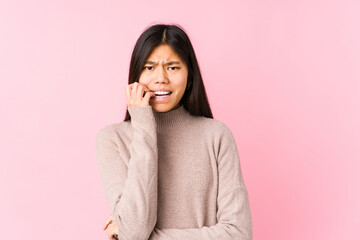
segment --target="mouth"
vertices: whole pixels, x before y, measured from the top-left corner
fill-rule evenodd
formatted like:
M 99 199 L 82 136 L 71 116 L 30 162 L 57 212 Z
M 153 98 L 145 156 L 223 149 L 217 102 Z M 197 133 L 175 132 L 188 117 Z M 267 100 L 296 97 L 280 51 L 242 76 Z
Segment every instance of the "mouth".
M 170 96 L 172 93 L 171 91 L 155 91 L 154 94 L 155 92 L 155 97 L 161 98 L 162 97 Z
M 151 99 L 152 99 L 156 102 L 161 102 L 166 101 L 171 98 L 170 97 L 172 93 L 171 91 L 155 91 L 155 96 L 151 97 Z

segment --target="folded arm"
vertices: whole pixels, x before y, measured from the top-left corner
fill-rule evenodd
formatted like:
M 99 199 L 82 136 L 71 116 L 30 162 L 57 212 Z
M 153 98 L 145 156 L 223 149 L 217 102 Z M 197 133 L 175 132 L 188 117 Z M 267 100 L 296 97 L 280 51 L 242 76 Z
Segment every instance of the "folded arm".
M 221 125 L 222 133 L 218 141 L 218 169 L 219 187 L 217 201 L 217 216 L 218 224 L 211 226 L 204 226 L 200 228 L 177 229 L 177 228 L 160 229 L 154 228 L 149 240 L 181 240 L 185 239 L 190 240 L 219 240 L 217 239 L 225 240 L 229 239 L 248 240 L 252 240 L 252 222 L 248 194 L 242 177 L 238 152 L 235 140 L 230 130 L 226 125 Z

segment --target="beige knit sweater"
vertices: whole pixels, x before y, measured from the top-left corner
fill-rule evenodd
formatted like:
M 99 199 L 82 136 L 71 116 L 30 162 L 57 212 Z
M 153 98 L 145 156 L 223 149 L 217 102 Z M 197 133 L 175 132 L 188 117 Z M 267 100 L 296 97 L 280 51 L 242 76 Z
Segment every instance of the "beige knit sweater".
M 96 154 L 102 183 L 106 199 L 112 210 L 112 215 L 118 227 L 120 240 L 172 239 L 187 240 L 214 239 L 221 240 L 232 239 L 247 240 L 252 239 L 252 222 L 248 195 L 241 172 L 238 152 L 235 140 L 230 130 L 225 124 L 218 120 L 196 116 L 192 116 L 182 105 L 178 108 L 167 112 L 155 112 L 151 106 L 143 107 L 128 107 L 131 120 L 110 124 L 100 129 L 96 136 Z

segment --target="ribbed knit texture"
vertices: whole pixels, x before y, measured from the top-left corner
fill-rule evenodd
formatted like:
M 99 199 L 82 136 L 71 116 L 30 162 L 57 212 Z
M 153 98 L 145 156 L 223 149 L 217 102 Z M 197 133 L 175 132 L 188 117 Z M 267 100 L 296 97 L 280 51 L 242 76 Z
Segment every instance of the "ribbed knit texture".
M 96 154 L 102 183 L 106 199 L 112 210 L 113 218 L 118 226 L 120 240 L 174 239 L 185 240 L 213 239 L 220 240 L 232 239 L 247 240 L 252 239 L 252 222 L 248 195 L 241 172 L 238 152 L 235 140 L 229 128 L 225 124 L 218 120 L 191 115 L 181 104 L 179 107 L 168 112 L 155 112 L 151 106 L 143 107 L 128 107 L 131 120 L 110 124 L 100 129 L 96 136 Z

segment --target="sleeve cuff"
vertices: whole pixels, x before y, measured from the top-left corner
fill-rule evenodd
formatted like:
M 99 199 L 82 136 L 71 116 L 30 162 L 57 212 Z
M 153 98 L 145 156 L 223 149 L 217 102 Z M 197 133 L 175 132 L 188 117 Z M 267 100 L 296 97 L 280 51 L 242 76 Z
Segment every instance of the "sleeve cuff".
M 139 124 L 143 126 L 154 127 L 156 127 L 154 114 L 153 113 L 152 107 L 150 106 L 142 107 L 144 106 L 137 106 L 133 107 L 129 107 L 127 108 L 129 113 L 131 117 L 131 122 L 134 127 L 135 127 Z

